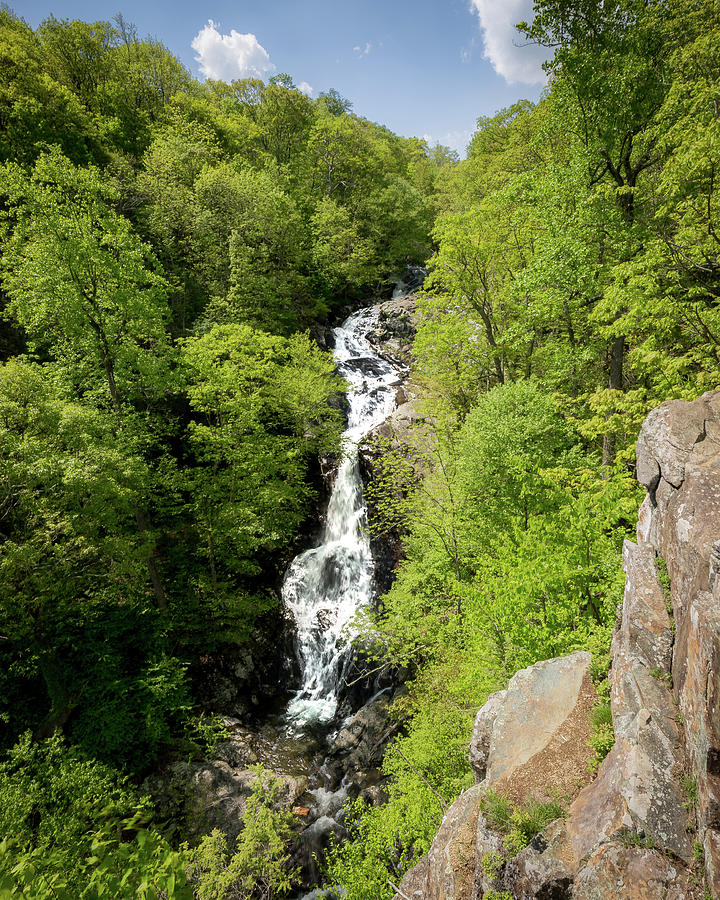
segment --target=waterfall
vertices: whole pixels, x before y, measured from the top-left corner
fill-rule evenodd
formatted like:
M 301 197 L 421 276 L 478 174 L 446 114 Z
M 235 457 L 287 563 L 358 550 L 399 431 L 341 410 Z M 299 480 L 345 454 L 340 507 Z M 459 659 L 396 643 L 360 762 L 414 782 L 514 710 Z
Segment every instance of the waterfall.
M 348 427 L 344 434 L 341 460 L 329 502 L 325 527 L 320 544 L 296 557 L 287 570 L 283 587 L 283 601 L 294 617 L 297 628 L 296 650 L 301 672 L 301 685 L 286 712 L 291 729 L 299 730 L 308 725 L 330 722 L 336 713 L 340 683 L 349 652 L 350 623 L 355 613 L 373 600 L 373 562 L 370 548 L 358 455 L 358 443 L 371 429 L 385 420 L 395 407 L 396 387 L 400 380 L 399 371 L 375 353 L 365 336 L 377 323 L 377 311 L 372 307 L 353 314 L 339 327 L 334 329 L 335 355 L 338 371 L 348 384 Z

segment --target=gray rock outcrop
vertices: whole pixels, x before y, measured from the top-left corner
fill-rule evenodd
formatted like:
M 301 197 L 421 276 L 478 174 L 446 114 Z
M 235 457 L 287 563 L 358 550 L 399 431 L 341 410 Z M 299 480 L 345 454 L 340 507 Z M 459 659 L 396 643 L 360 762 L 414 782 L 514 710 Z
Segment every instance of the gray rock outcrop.
M 489 826 L 482 811 L 482 800 L 490 787 L 512 797 L 524 796 L 531 787 L 535 795 L 545 798 L 577 788 L 576 780 L 588 781 L 587 765 L 592 755 L 587 742 L 590 735 L 589 712 L 597 697 L 588 675 L 590 653 L 578 652 L 570 656 L 541 662 L 515 674 L 505 690 L 492 695 L 477 715 L 469 757 L 478 783 L 461 795 L 448 812 L 427 857 L 405 876 L 397 897 L 430 898 L 434 900 L 467 900 L 482 896 L 482 881 L 488 891 L 493 881 L 483 872 L 482 857 L 500 850 L 503 841 Z
M 378 474 L 378 462 L 385 454 L 404 450 L 407 441 L 413 433 L 414 427 L 423 420 L 416 401 L 416 389 L 408 377 L 412 343 L 416 330 L 418 315 L 414 296 L 410 295 L 379 303 L 377 325 L 367 336 L 375 351 L 395 365 L 401 374 L 401 381 L 397 389 L 397 406 L 387 419 L 370 431 L 359 446 L 360 463 L 365 484 L 369 485 Z M 397 566 L 403 555 L 402 542 L 396 528 L 380 535 L 372 532 L 371 547 L 375 564 L 376 594 L 380 596 L 388 591 L 394 579 Z M 366 498 L 370 520 L 374 520 L 377 512 L 370 493 Z
M 229 737 L 219 742 L 212 757 L 204 758 L 177 759 L 169 762 L 165 769 L 148 779 L 145 786 L 152 792 L 161 815 L 170 817 L 171 813 L 183 823 L 189 836 L 201 835 L 217 827 L 233 840 L 239 834 L 248 799 L 258 780 L 257 772 L 253 767 L 268 755 L 260 745 L 261 739 L 234 719 L 225 718 L 225 724 L 229 731 Z M 308 777 L 302 772 L 290 774 L 266 766 L 263 771 L 265 778 L 273 778 L 281 783 L 279 802 L 285 809 L 291 809 L 308 789 Z
M 720 581 L 717 577 L 720 545 L 720 391 L 714 391 L 693 402 L 672 401 L 651 412 L 644 424 L 638 442 L 638 477 L 648 492 L 639 515 L 638 544 L 650 547 L 664 560 L 668 576 L 675 633 L 672 667 L 673 699 L 677 702 L 687 754 L 686 778 L 696 783 L 697 836 L 703 847 L 708 885 L 712 896 L 720 897 Z
M 696 900 L 720 897 L 720 394 L 717 390 L 692 402 L 670 401 L 651 412 L 642 427 L 637 446 L 637 475 L 648 492 L 639 514 L 636 543 L 624 542 L 625 595 L 612 642 L 611 703 L 616 742 L 592 782 L 583 785 L 582 755 L 587 753 L 588 682 L 586 653 L 541 663 L 515 675 L 506 690 L 492 696 L 477 716 L 469 757 L 478 783 L 450 808 L 428 855 L 405 878 L 396 897 L 479 900 L 492 890 L 505 891 L 518 900 L 606 900 Z M 483 815 L 482 798 L 490 786 L 517 800 L 554 786 L 574 796 L 563 818 L 557 819 L 491 877 L 482 858 L 503 846 Z M 467 835 L 473 826 L 474 863 Z M 564 771 L 552 761 L 564 760 Z M 578 777 L 573 791 L 571 773 Z

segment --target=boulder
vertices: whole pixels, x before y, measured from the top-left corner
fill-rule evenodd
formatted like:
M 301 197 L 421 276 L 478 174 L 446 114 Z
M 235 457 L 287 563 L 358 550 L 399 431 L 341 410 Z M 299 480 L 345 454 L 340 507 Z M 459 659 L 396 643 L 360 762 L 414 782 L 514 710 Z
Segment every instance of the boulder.
M 514 675 L 506 690 L 492 695 L 477 714 L 470 752 L 470 760 L 479 783 L 463 793 L 450 808 L 426 858 L 407 875 L 397 896 L 470 900 L 493 888 L 494 879 L 483 870 L 482 859 L 486 854 L 501 851 L 502 839 L 490 829 L 481 811 L 481 802 L 489 786 L 516 798 L 532 795 L 541 797 L 577 791 L 578 785 L 589 779 L 587 765 L 592 755 L 588 745 L 590 733 L 589 712 L 597 698 L 588 674 L 590 653 L 578 652 L 569 656 L 538 663 Z
M 502 871 L 494 872 L 492 867 L 486 867 L 483 863 L 484 857 L 489 855 L 499 858 L 502 851 L 502 837 L 490 827 L 481 809 L 478 814 L 475 844 L 475 870 L 474 889 L 471 900 L 478 900 L 490 891 L 502 889 Z
M 393 900 L 425 900 L 426 896 L 426 887 L 429 869 L 429 862 L 428 857 L 423 857 L 413 868 L 408 871 L 402 880 L 398 893 L 394 895 Z M 390 884 L 391 887 L 397 888 L 397 886 Z
M 610 898 L 622 898 L 626 900 L 683 900 L 703 896 L 697 885 L 693 883 L 687 870 L 671 858 L 653 849 L 611 843 L 601 846 L 590 858 L 575 879 L 572 895 L 573 900 L 606 900 Z
M 477 775 L 485 765 L 484 787 L 493 787 L 517 800 L 530 793 L 544 796 L 576 793 L 579 785 L 588 780 L 587 765 L 592 755 L 588 745 L 590 734 L 589 715 L 597 697 L 588 673 L 591 657 L 589 653 L 581 651 L 569 656 L 540 662 L 515 674 L 509 683 L 507 690 L 491 696 L 476 718 L 470 758 Z
M 386 743 L 393 729 L 389 727 L 389 715 L 390 697 L 385 694 L 363 706 L 340 730 L 331 745 L 329 755 L 333 758 L 341 758 L 345 769 L 364 769 L 380 765 Z
M 510 891 L 513 897 L 519 900 L 534 900 L 534 898 L 552 898 L 552 900 L 571 900 L 575 867 L 574 859 L 567 837 L 563 821 L 551 823 L 542 835 L 538 835 L 529 845 L 507 863 L 502 886 Z
M 415 297 L 411 294 L 406 296 L 395 298 L 377 305 L 377 324 L 368 334 L 368 338 L 375 351 L 381 356 L 403 369 L 407 369 L 411 361 L 412 344 L 416 331 L 418 314 Z
M 474 774 L 476 783 L 483 781 L 487 773 L 488 758 L 490 753 L 492 734 L 498 714 L 504 705 L 507 691 L 503 690 L 492 694 L 476 715 L 469 753 L 469 761 Z
M 217 827 L 232 840 L 239 834 L 248 799 L 257 781 L 256 771 L 246 768 L 237 768 L 218 755 L 211 759 L 173 762 L 161 773 L 146 782 L 146 787 L 151 790 L 156 800 L 161 815 L 168 815 L 171 811 L 178 812 L 177 806 L 181 807 L 183 815 L 177 817 L 185 821 L 189 836 L 200 836 Z M 284 808 L 292 809 L 307 790 L 309 780 L 303 775 L 289 776 L 265 769 L 265 777 L 274 777 L 282 782 L 280 802 Z
M 697 780 L 696 826 L 705 850 L 706 872 L 712 895 L 720 896 L 720 689 L 720 487 L 720 391 L 712 391 L 692 402 L 670 401 L 649 414 L 641 430 L 637 448 L 638 478 L 649 491 L 638 522 L 638 540 L 665 560 L 669 577 L 675 633 L 672 673 L 674 693 L 682 719 L 689 777 Z
M 634 841 L 638 835 L 689 864 L 692 858 L 692 842 L 688 833 L 689 823 L 680 779 L 685 767 L 682 736 L 669 684 L 673 637 L 665 596 L 657 576 L 654 553 L 650 548 L 625 542 L 623 555 L 626 583 L 622 613 L 613 638 L 611 702 L 616 743 L 601 766 L 597 779 L 583 789 L 569 807 L 566 820 L 549 827 L 541 842 L 529 846 L 508 866 L 507 883 L 520 897 L 537 897 L 548 891 L 569 889 L 583 864 L 602 845 L 625 837 Z
M 668 605 L 669 601 L 659 580 L 655 552 L 651 546 L 644 544 L 636 545 L 627 540 L 623 547 L 623 565 L 626 577 L 625 600 L 623 606 L 621 624 L 616 637 L 618 652 L 630 653 L 649 670 L 656 670 L 670 677 L 674 640 L 673 624 Z M 614 668 L 620 662 L 614 659 Z

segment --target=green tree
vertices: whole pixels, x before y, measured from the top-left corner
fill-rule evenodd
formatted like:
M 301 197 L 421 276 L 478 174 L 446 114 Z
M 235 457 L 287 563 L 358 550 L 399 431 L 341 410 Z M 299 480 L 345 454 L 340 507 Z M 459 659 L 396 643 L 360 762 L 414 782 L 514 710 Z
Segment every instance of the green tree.
M 92 406 L 111 413 L 116 439 L 137 454 L 145 437 L 139 413 L 151 410 L 172 383 L 171 354 L 165 326 L 167 315 L 167 287 L 147 246 L 138 239 L 127 221 L 108 207 L 114 191 L 104 186 L 96 169 L 78 170 L 57 151 L 40 157 L 30 178 L 19 168 L 8 166 L 2 176 L 9 212 L 5 221 L 11 221 L 2 263 L 4 285 L 11 299 L 9 310 L 25 329 L 32 350 L 48 352 L 66 370 L 68 378 Z M 159 608 L 166 609 L 167 601 L 150 538 L 147 559 L 148 570 Z M 142 496 L 138 496 L 134 505 L 138 532 L 149 530 Z
M 304 516 L 311 494 L 305 478 L 310 455 L 338 448 L 340 428 L 339 413 L 328 405 L 341 386 L 333 373 L 332 359 L 314 346 L 307 335 L 299 334 L 287 339 L 257 331 L 245 325 L 214 326 L 207 334 L 183 342 L 183 362 L 188 378 L 188 396 L 196 419 L 188 427 L 188 443 L 198 462 L 189 477 L 193 514 L 202 555 L 209 567 L 196 578 L 195 591 L 205 598 L 217 617 L 246 637 L 257 614 L 274 601 L 265 589 L 245 596 L 237 588 L 238 579 L 252 586 L 252 578 L 261 572 L 260 561 L 266 553 L 281 551 L 296 532 Z
M 67 746 L 58 736 L 36 744 L 26 733 L 0 766 L 0 827 L 5 838 L 0 845 L 0 888 L 5 896 L 37 898 L 52 896 L 64 899 L 109 896 L 125 898 L 157 896 L 156 890 L 177 886 L 177 893 L 170 893 L 180 900 L 193 896 L 186 889 L 182 861 L 157 831 L 143 828 L 149 822 L 150 800 L 137 794 L 115 769 L 84 757 L 77 748 Z
M 373 247 L 370 241 L 361 237 L 357 223 L 353 221 L 351 213 L 346 207 L 341 206 L 330 197 L 323 197 L 317 205 L 311 221 L 313 239 L 312 256 L 314 265 L 325 283 L 327 292 L 337 292 L 347 286 L 351 289 L 357 289 L 372 281 L 375 272 Z
M 556 47 L 555 55 L 548 67 L 556 76 L 555 95 L 564 99 L 565 118 L 584 142 L 588 157 L 588 178 L 591 185 L 609 184 L 611 197 L 621 210 L 630 233 L 625 261 L 636 255 L 644 240 L 636 228 L 641 177 L 655 162 L 655 136 L 651 123 L 663 102 L 667 89 L 667 56 L 666 33 L 661 23 L 665 5 L 633 0 L 602 6 L 587 2 L 576 4 L 560 0 L 542 0 L 536 6 L 536 16 L 531 27 L 521 22 L 519 29 L 543 45 Z M 625 387 L 623 375 L 626 341 L 617 312 L 600 302 L 595 314 L 609 343 L 606 387 L 612 392 L 622 392 Z M 607 466 L 613 461 L 616 449 L 615 435 L 610 427 L 603 438 L 603 459 Z M 615 409 L 608 409 L 607 418 L 612 418 Z
M 229 248 L 230 266 L 230 287 L 227 302 L 232 320 L 244 322 L 272 331 L 287 333 L 305 325 L 325 308 L 313 296 L 312 287 L 307 273 L 308 251 L 302 219 L 291 197 L 282 191 L 266 173 L 246 171 L 238 175 L 239 195 L 242 212 L 230 236 Z
M 46 70 L 44 52 L 38 37 L 26 24 L 6 8 L 0 11 L 0 59 L 2 63 L 2 74 L 0 78 L 0 113 L 2 120 L 0 131 L 0 157 L 31 164 L 49 145 L 58 145 L 72 160 L 84 164 L 100 155 L 96 132 L 90 116 L 80 100 L 69 87 L 59 82 Z
M 189 870 L 198 900 L 230 900 L 234 898 L 256 898 L 266 900 L 287 895 L 298 880 L 298 871 L 290 866 L 289 846 L 294 832 L 294 818 L 290 812 L 277 808 L 283 783 L 258 765 L 255 769 L 256 779 L 242 817 L 242 829 L 234 847 L 230 849 L 226 836 L 217 829 L 203 837 L 198 847 L 189 852 L 190 860 Z

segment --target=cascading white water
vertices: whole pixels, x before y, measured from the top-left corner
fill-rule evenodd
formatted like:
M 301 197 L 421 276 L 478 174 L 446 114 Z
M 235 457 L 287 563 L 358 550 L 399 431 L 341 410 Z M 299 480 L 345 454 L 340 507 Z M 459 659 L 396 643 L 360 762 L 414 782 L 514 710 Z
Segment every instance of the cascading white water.
M 308 724 L 329 722 L 336 713 L 339 683 L 348 653 L 347 637 L 348 627 L 355 613 L 372 601 L 373 581 L 373 563 L 366 526 L 366 515 L 358 457 L 358 443 L 371 429 L 382 422 L 395 408 L 396 387 L 400 380 L 399 371 L 375 353 L 365 336 L 377 323 L 377 311 L 372 307 L 353 314 L 339 327 L 334 329 L 336 362 L 340 374 L 348 382 L 348 427 L 343 438 L 343 456 L 330 497 L 325 528 L 320 545 L 297 556 L 288 569 L 283 586 L 283 600 L 294 616 L 297 627 L 296 649 L 301 670 L 301 686 L 288 707 L 287 718 L 291 728 L 299 729 Z

